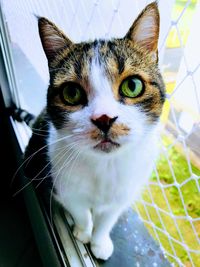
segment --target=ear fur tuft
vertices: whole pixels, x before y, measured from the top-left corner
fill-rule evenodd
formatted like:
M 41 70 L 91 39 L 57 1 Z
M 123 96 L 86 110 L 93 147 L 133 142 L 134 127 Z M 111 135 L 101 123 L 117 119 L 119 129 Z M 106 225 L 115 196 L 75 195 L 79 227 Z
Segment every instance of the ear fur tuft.
M 61 49 L 69 47 L 73 44 L 64 34 L 63 32 L 56 27 L 56 25 L 47 19 L 43 17 L 39 17 L 38 19 L 38 23 L 39 31 L 40 36 L 43 47 L 44 50 L 48 60 L 51 61 L 54 57 L 57 52 Z

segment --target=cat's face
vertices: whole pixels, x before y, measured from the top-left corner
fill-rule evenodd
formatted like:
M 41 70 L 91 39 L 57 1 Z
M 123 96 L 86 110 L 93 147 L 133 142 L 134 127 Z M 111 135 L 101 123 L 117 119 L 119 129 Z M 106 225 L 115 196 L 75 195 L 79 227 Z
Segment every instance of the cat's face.
M 131 143 L 137 144 L 156 125 L 161 113 L 164 100 L 164 84 L 157 65 L 157 48 L 159 25 L 159 16 L 157 6 L 154 2 L 148 6 L 139 16 L 125 37 L 121 39 L 115 39 L 108 41 L 102 40 L 86 43 L 74 44 L 57 29 L 55 25 L 42 17 L 39 21 L 39 26 L 42 43 L 49 62 L 50 74 L 50 84 L 48 92 L 48 97 L 47 110 L 52 121 L 58 132 L 68 135 L 72 135 L 71 142 L 77 143 L 79 148 L 103 154 L 117 151 Z

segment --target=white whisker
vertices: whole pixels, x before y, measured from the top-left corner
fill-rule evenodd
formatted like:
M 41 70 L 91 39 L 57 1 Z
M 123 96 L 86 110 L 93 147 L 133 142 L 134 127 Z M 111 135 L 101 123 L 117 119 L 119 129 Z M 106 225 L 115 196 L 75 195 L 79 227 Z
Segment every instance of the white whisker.
M 78 155 L 78 152 L 75 150 L 73 150 L 68 156 L 66 159 L 63 163 L 62 167 L 59 169 L 57 174 L 55 178 L 54 179 L 54 180 L 51 191 L 50 196 L 49 208 L 50 210 L 50 221 L 53 226 L 52 219 L 52 206 L 53 190 L 55 185 L 59 177 L 60 172 L 64 169 L 65 169 L 67 165 L 71 163 L 71 161 L 75 159 L 76 156 L 73 157 L 73 155 L 76 151 Z M 69 161 L 67 160 L 70 159 Z
M 66 155 L 70 150 L 74 150 L 72 149 L 74 148 L 76 144 L 73 143 L 68 146 L 64 147 L 63 151 L 62 149 L 62 154 L 64 150 L 65 151 L 63 155 L 60 157 L 59 158 L 59 159 L 54 165 L 54 169 L 59 163 Z M 46 176 L 42 178 L 39 179 L 41 180 L 39 183 L 36 187 L 37 189 L 41 183 L 51 174 L 51 176 L 57 173 L 59 171 L 52 172 L 52 170 L 50 170 Z M 56 157 L 57 159 L 58 155 L 56 155 Z M 60 156 L 60 152 L 59 155 Z
M 71 137 L 75 135 L 67 135 L 69 136 L 65 136 L 61 138 L 57 139 L 54 141 L 43 146 L 32 154 L 22 162 L 22 163 L 18 168 L 13 176 L 12 180 L 11 181 L 10 186 L 12 187 L 14 181 L 16 177 L 19 172 L 20 169 L 26 164 L 28 164 L 31 159 L 41 151 L 49 146 L 53 145 L 63 140 L 66 140 Z M 14 194 L 14 195 L 15 196 L 17 193 Z

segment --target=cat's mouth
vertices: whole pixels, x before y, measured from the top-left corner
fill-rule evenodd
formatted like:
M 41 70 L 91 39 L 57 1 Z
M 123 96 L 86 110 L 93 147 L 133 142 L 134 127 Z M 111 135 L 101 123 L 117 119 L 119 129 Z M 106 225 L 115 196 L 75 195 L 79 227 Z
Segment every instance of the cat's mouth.
M 94 147 L 94 148 L 102 151 L 108 153 L 112 151 L 120 146 L 120 144 L 113 141 L 109 138 L 105 138 L 95 146 Z

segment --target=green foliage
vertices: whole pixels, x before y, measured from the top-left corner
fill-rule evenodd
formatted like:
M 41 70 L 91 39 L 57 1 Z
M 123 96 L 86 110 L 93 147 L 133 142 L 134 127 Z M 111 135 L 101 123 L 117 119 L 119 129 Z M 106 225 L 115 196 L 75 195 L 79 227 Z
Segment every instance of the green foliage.
M 153 223 L 158 227 L 166 231 L 175 239 L 188 245 L 189 248 L 200 251 L 200 245 L 199 245 L 194 232 L 195 228 L 197 235 L 200 235 L 200 222 L 194 222 L 194 228 L 194 230 L 186 218 L 187 214 L 193 218 L 198 218 L 200 215 L 200 195 L 198 188 L 197 180 L 191 178 L 193 173 L 194 175 L 200 178 L 200 170 L 187 161 L 184 154 L 180 152 L 175 146 L 171 146 L 173 140 L 167 137 L 163 137 L 163 143 L 167 152 L 162 154 L 157 164 L 157 176 L 155 172 L 152 175 L 151 180 L 156 184 L 151 184 L 148 189 L 143 192 L 143 199 L 147 202 L 156 204 L 157 207 L 167 212 L 167 213 L 161 211 L 158 217 L 158 212 L 155 207 L 145 206 Z M 177 243 L 171 240 L 178 256 L 181 259 L 185 266 L 190 266 L 189 261 L 188 254 L 184 247 Z M 173 251 L 167 235 L 164 234 L 158 231 L 158 235 L 163 246 L 169 253 L 173 254 Z M 147 216 L 143 205 L 138 202 L 137 207 L 142 217 L 147 220 Z M 194 253 L 190 253 L 195 266 L 200 266 L 200 258 Z M 155 238 L 155 234 L 152 227 L 147 224 L 147 228 Z M 172 215 L 177 216 L 183 216 L 185 218 L 173 220 Z M 160 183 L 164 186 L 161 187 L 156 183 Z M 162 224 L 164 225 L 165 229 L 163 229 Z M 178 187 L 176 181 L 179 185 Z

